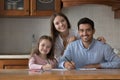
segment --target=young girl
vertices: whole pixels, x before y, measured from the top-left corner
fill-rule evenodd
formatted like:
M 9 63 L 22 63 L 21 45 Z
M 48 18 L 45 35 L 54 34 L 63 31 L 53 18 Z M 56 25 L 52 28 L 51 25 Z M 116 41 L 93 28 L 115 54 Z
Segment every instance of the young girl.
M 55 58 L 54 57 L 53 46 L 53 42 L 51 37 L 44 35 L 45 36 L 41 36 L 39 40 L 36 48 L 32 51 L 31 56 L 29 60 L 29 69 L 38 69 L 45 70 L 49 70 L 53 68 L 56 68 L 57 66 L 57 62 Z

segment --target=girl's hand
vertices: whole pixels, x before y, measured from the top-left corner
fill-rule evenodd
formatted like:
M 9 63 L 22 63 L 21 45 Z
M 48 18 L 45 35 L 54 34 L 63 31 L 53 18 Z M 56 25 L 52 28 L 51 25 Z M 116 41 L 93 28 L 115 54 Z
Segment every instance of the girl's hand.
M 51 70 L 52 69 L 52 65 L 50 64 L 45 64 L 47 65 L 43 65 L 42 69 L 43 67 L 43 70 Z

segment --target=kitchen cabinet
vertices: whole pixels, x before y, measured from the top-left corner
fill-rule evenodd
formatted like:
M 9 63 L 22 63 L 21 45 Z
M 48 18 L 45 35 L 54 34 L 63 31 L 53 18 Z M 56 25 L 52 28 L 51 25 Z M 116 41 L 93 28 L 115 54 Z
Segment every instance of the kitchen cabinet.
M 16 16 L 14 17 L 19 16 L 17 17 L 21 16 L 25 17 L 23 16 L 30 16 L 28 17 L 33 16 L 38 16 L 36 17 L 41 16 L 49 16 L 53 13 L 56 12 L 60 12 L 61 4 L 61 0 L 0 0 L 0 15 L 1 17 L 5 17 L 10 16 L 8 17 Z
M 104 5 L 111 6 L 113 11 L 114 11 L 115 17 L 116 18 L 120 18 L 120 0 L 61 0 L 63 4 L 63 7 L 68 8 L 66 7 L 77 6 L 87 4 L 95 4 Z
M 28 59 L 0 59 L 0 69 L 28 69 Z

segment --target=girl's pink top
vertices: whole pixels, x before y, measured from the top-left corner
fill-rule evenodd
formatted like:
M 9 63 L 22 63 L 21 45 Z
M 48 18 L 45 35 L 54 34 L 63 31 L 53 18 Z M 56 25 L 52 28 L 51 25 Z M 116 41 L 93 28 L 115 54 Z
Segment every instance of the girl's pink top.
M 40 56 L 36 54 L 35 54 L 31 57 L 30 57 L 29 62 L 28 66 L 29 64 L 29 69 L 41 69 L 43 65 L 50 63 L 54 69 L 55 68 L 57 67 L 57 62 L 54 58 L 54 60 L 47 59 L 49 60 L 45 60 L 41 58 L 40 57 Z

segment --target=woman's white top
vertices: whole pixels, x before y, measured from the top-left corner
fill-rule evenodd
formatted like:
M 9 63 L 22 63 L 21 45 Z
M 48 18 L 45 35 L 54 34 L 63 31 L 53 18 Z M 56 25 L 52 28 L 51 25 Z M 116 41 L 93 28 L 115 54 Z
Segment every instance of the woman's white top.
M 63 41 L 60 35 L 58 35 L 57 39 L 56 37 L 55 48 L 55 56 L 58 61 L 59 61 L 60 57 L 61 58 L 63 51 L 64 53 L 65 46 L 63 45 Z M 67 40 L 68 39 L 73 36 L 77 37 L 75 38 L 80 38 L 80 37 L 77 31 L 72 29 L 69 29 L 69 35 L 67 36 Z

